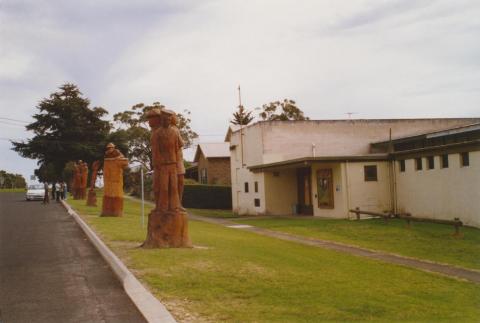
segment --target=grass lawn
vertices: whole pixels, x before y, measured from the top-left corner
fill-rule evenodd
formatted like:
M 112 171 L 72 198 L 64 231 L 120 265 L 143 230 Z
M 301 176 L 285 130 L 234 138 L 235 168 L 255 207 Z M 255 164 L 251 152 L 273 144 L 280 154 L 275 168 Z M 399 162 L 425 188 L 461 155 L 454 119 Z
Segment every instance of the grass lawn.
M 145 229 L 141 227 L 140 204 L 136 201 L 125 199 L 125 216 L 120 218 L 99 218 L 100 208 L 85 207 L 85 201 L 67 200 L 100 235 L 112 249 L 167 307 L 179 321 L 290 322 L 371 320 L 382 321 L 450 321 L 475 322 L 480 316 L 480 286 L 473 284 L 415 270 L 355 257 L 319 248 L 311 247 L 261 236 L 252 233 L 201 222 L 189 221 L 190 235 L 193 243 L 201 248 L 181 249 L 144 250 L 138 247 L 145 237 Z
M 239 223 L 252 225 L 303 236 L 335 241 L 362 246 L 367 248 L 392 252 L 407 256 L 421 258 L 480 270 L 480 229 L 465 227 L 460 228 L 463 238 L 456 238 L 452 236 L 454 230 L 453 226 L 428 223 L 411 223 L 411 228 L 407 229 L 403 220 L 390 220 L 386 225 L 383 219 L 372 219 L 357 221 L 310 218 L 277 218 L 266 218 L 234 220 Z
M 238 216 L 234 215 L 232 211 L 233 210 L 212 209 L 199 209 L 189 208 L 188 211 L 196 215 L 213 218 L 238 218 Z
M 11 193 L 15 193 L 26 192 L 26 189 L 24 188 L 2 188 L 1 190 L 0 188 L 0 193 L 5 192 Z

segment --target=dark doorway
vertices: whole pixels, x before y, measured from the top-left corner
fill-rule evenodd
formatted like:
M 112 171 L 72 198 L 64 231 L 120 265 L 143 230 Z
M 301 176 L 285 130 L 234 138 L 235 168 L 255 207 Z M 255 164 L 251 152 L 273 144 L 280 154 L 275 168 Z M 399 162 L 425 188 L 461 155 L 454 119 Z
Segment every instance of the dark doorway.
M 312 195 L 311 182 L 311 168 L 301 168 L 297 170 L 297 185 L 298 199 L 297 210 L 298 214 L 305 215 L 313 215 Z

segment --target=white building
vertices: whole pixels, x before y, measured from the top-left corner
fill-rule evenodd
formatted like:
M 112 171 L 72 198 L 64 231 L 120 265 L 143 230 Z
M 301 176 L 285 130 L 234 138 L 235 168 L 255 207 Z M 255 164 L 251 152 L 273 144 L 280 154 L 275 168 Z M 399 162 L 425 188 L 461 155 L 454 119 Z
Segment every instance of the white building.
M 230 130 L 226 140 L 230 140 L 232 184 L 232 200 L 234 212 L 238 214 L 271 214 L 278 215 L 301 214 L 327 217 L 344 218 L 351 216 L 348 210 L 358 207 L 363 210 L 380 212 L 384 211 L 409 212 L 416 216 L 452 219 L 458 216 L 465 224 L 480 225 L 478 210 L 480 206 L 479 153 L 480 145 L 477 139 L 454 143 L 448 143 L 461 132 L 473 139 L 478 132 L 477 126 L 464 127 L 476 123 L 480 123 L 480 118 L 457 118 L 451 119 L 342 120 L 274 121 L 256 123 L 240 129 Z M 414 158 L 420 158 L 424 163 L 431 162 L 432 157 L 437 162 L 434 169 L 412 171 Z M 450 168 L 438 169 L 440 155 L 449 154 Z M 470 166 L 460 167 L 458 153 L 469 153 Z M 439 205 L 449 200 L 449 196 L 457 201 L 446 207 Z M 399 172 L 399 164 L 405 164 L 405 171 Z M 430 140 L 430 135 L 445 139 Z M 442 200 L 435 206 L 431 206 L 437 200 Z M 451 128 L 458 129 L 439 132 Z

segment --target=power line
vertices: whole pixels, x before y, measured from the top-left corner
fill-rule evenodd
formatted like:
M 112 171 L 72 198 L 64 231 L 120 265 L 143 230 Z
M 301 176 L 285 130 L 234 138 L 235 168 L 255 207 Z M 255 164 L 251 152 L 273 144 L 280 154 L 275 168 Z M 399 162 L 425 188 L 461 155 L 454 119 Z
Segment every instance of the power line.
M 0 119 L 11 121 L 23 123 L 27 124 L 29 123 L 31 123 L 23 120 L 22 120 L 10 118 L 2 117 L 0 117 Z
M 0 123 L 3 124 L 11 126 L 15 126 L 24 128 L 25 126 L 26 125 L 16 124 L 18 123 L 13 123 L 8 121 L 4 121 L 0 120 Z

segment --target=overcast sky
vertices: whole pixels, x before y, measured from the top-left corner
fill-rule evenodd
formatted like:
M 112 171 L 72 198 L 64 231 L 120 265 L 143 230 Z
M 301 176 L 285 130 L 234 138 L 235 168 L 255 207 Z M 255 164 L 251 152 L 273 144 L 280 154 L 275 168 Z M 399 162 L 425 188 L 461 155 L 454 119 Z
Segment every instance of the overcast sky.
M 354 112 L 353 118 L 458 117 L 480 117 L 480 1 L 452 0 L 345 1 L 331 0 L 257 0 L 209 0 L 175 1 L 145 0 L 129 1 L 95 0 L 72 1 L 60 0 L 0 0 L 0 117 L 29 121 L 36 110 L 36 103 L 66 82 L 76 83 L 94 106 L 102 106 L 110 112 L 110 116 L 139 102 L 150 103 L 157 101 L 177 111 L 188 109 L 192 112 L 192 128 L 201 135 L 202 142 L 222 141 L 231 115 L 238 103 L 237 85 L 241 84 L 243 102 L 246 107 L 254 108 L 268 102 L 285 98 L 296 100 L 300 108 L 312 119 L 344 119 L 347 112 Z M 11 148 L 8 139 L 28 138 L 28 133 L 16 122 L 0 119 L 0 169 L 29 176 L 36 166 L 34 161 L 20 158 Z

